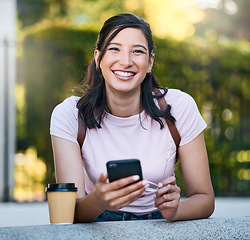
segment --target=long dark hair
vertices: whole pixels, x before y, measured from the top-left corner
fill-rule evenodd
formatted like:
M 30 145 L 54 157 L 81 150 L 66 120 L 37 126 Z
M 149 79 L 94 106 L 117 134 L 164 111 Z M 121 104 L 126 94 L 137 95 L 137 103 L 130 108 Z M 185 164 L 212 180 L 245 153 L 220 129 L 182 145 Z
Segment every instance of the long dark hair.
M 113 38 L 122 30 L 129 27 L 140 29 L 143 33 L 148 43 L 149 57 L 151 57 L 153 53 L 154 45 L 152 34 L 149 24 L 142 19 L 136 16 L 136 15 L 124 13 L 125 14 L 119 14 L 108 19 L 104 24 L 98 36 L 96 44 L 96 49 L 100 51 L 100 53 L 97 65 L 96 64 L 94 58 L 89 66 L 84 80 L 80 87 L 85 90 L 84 95 L 78 100 L 77 107 L 79 110 L 79 115 L 84 121 L 88 128 L 101 128 L 101 122 L 106 113 L 105 109 L 107 109 L 106 96 L 105 82 L 100 69 L 100 62 L 106 51 L 108 45 Z M 160 86 L 157 82 L 152 71 L 150 74 L 147 73 L 145 78 L 141 84 L 141 97 L 140 101 L 141 105 L 149 116 L 160 123 L 160 128 L 165 127 L 161 118 L 167 118 L 174 122 L 175 120 L 170 113 L 170 107 L 164 111 L 158 108 L 153 98 L 159 98 L 164 97 L 168 90 L 168 89 Z M 151 91 L 155 88 L 163 90 L 162 93 L 156 96 Z

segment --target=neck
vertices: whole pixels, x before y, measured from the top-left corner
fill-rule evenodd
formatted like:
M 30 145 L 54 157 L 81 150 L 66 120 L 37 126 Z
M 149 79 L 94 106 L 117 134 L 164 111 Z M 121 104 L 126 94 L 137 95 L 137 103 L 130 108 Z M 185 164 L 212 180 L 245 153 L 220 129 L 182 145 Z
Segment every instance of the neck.
M 113 115 L 120 117 L 129 117 L 140 113 L 141 112 L 140 105 L 140 91 L 139 94 L 133 94 L 121 93 L 117 94 L 111 93 L 107 93 L 107 110 Z

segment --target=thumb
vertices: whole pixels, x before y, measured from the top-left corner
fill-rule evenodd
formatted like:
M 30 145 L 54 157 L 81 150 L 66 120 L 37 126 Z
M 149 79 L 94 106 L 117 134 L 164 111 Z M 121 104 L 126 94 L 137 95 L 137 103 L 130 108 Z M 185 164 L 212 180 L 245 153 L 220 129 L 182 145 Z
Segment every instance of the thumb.
M 107 173 L 102 173 L 99 177 L 97 181 L 97 182 L 102 183 L 107 183 L 108 176 Z

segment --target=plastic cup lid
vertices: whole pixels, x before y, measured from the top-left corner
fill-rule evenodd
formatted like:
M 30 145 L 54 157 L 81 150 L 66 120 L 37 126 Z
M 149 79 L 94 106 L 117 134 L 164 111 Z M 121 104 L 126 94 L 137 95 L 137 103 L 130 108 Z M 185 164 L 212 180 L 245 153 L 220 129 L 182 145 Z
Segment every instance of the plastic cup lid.
M 49 183 L 45 189 L 45 192 L 58 191 L 71 191 L 75 192 L 77 191 L 77 187 L 75 187 L 75 183 Z

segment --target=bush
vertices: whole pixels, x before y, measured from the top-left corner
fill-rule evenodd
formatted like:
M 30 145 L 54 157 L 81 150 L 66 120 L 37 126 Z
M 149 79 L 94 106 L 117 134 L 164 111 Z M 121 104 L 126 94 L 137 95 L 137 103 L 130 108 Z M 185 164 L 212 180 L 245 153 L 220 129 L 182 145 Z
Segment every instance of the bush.
M 242 152 L 248 153 L 250 148 L 250 136 L 249 117 L 250 96 L 248 89 L 250 74 L 249 64 L 250 60 L 250 49 L 249 45 L 236 42 L 221 43 L 195 39 L 181 42 L 168 39 L 155 39 L 156 49 L 156 63 L 154 67 L 155 74 L 161 84 L 170 88 L 178 88 L 193 96 L 204 118 L 208 125 L 205 134 L 213 184 L 216 195 L 250 195 L 250 171 L 250 154 L 242 154 Z M 18 138 L 18 149 L 24 149 L 30 146 L 36 146 L 39 155 L 45 160 L 47 167 L 47 181 L 53 180 L 54 174 L 49 129 L 50 116 L 53 108 L 67 97 L 72 95 L 71 90 L 74 86 L 80 83 L 83 78 L 88 64 L 92 58 L 97 33 L 90 30 L 79 30 L 60 27 L 51 27 L 26 36 L 23 42 L 23 54 L 19 59 L 18 82 L 25 85 L 26 91 L 26 124 L 27 134 Z M 181 176 L 179 163 L 176 167 L 177 180 L 181 188 L 185 189 L 184 183 Z

